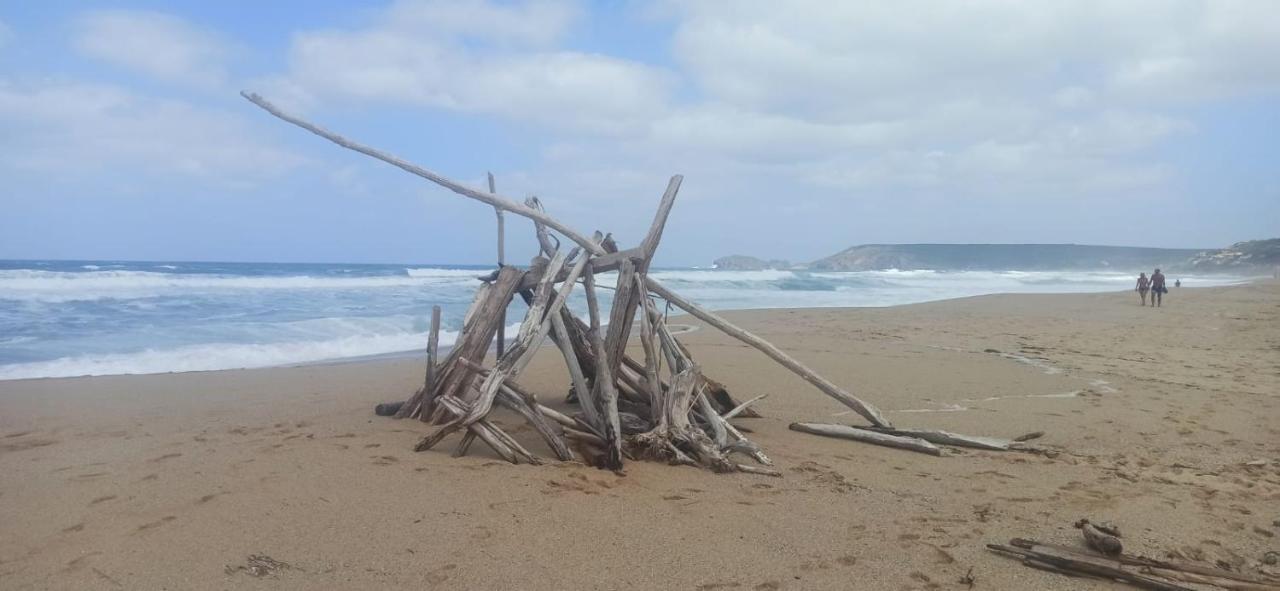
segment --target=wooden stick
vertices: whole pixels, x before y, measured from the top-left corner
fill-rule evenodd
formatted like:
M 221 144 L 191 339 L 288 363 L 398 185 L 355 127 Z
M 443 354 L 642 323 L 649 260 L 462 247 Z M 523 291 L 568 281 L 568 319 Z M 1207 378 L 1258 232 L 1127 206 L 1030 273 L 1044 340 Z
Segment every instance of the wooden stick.
M 648 276 L 646 282 L 649 290 L 662 297 L 683 310 L 739 340 L 761 351 L 823 392 L 860 414 L 874 425 L 879 427 L 892 428 L 890 421 L 881 414 L 879 410 L 842 389 L 765 340 L 747 331 L 733 325 L 719 316 L 676 294 Z
M 442 309 L 439 305 L 433 305 L 427 351 L 427 364 L 424 381 L 424 391 L 431 391 L 434 385 L 434 377 L 435 379 L 440 326 Z
M 461 420 L 466 424 L 474 423 L 487 415 L 491 408 L 503 381 L 509 376 L 513 377 L 519 373 L 532 357 L 549 328 L 549 323 L 542 318 L 551 298 L 551 281 L 554 277 L 554 271 L 564 264 L 565 254 L 558 251 L 547 267 L 553 272 L 546 274 L 521 326 L 517 339 L 510 350 L 500 359 L 479 389 L 479 395 L 475 399 L 467 413 Z
M 911 437 L 903 437 L 855 428 L 843 425 L 812 423 L 793 423 L 788 427 L 792 430 L 825 436 L 847 439 L 891 447 L 900 448 L 936 456 L 941 456 L 941 450 L 929 442 L 922 439 Z
M 501 388 L 497 402 L 521 415 L 542 437 L 559 460 L 566 461 L 573 459 L 573 456 L 564 440 L 552 429 L 545 416 L 535 409 L 536 400 L 526 400 L 520 397 L 508 388 Z
M 588 305 L 590 320 L 588 335 L 596 359 L 595 368 L 596 372 L 593 381 L 593 398 L 600 400 L 602 415 L 602 427 L 606 448 L 605 467 L 612 470 L 620 470 L 622 466 L 621 429 L 617 406 L 617 394 L 601 331 L 599 309 L 595 290 L 594 273 L 589 272 L 584 275 L 584 291 Z
M 500 268 L 505 265 L 505 246 L 504 215 L 502 209 L 495 207 L 495 211 L 497 223 L 497 263 Z M 496 353 L 499 358 L 504 354 L 505 348 L 506 309 L 504 307 L 499 313 Z M 488 189 L 490 194 L 496 194 L 495 179 L 492 172 L 487 172 Z
M 722 418 L 727 421 L 733 418 L 745 410 L 752 404 L 767 397 L 769 394 L 762 394 L 744 402 L 722 415 Z
M 1229 578 L 1197 574 L 1175 570 L 1168 570 L 1150 567 L 1143 567 L 1141 572 L 1154 576 L 1181 582 L 1213 586 L 1234 591 L 1280 591 L 1280 585 L 1260 583 L 1245 582 Z
M 937 444 L 956 446 L 995 451 L 1007 451 L 1012 443 L 1007 440 L 985 437 L 964 435 L 938 430 L 901 428 L 889 429 L 873 427 L 869 427 L 865 430 L 893 435 L 919 438 Z
M 559 250 L 559 242 L 546 230 L 546 226 L 540 223 L 535 221 L 535 234 L 540 246 L 541 252 L 550 257 L 557 250 Z M 525 205 L 533 209 L 542 212 L 546 212 L 540 200 L 535 196 L 531 196 L 525 200 Z M 602 241 L 603 236 L 599 237 Z
M 1156 591 L 1195 591 L 1191 589 L 1123 569 L 1119 563 L 1110 559 L 1077 554 L 1073 552 L 1064 552 L 1048 547 L 1037 545 L 1027 548 L 1014 545 L 988 544 L 989 549 L 1002 553 L 1035 560 L 1068 571 L 1123 581 L 1139 587 Z
M 554 339 L 564 356 L 567 368 L 570 374 L 573 391 L 577 394 L 579 405 L 586 420 L 598 429 L 603 429 L 603 424 L 601 420 L 597 406 L 583 372 L 570 335 L 561 315 L 557 314 L 551 317 Z
M 651 407 L 663 407 L 663 386 L 659 377 L 659 367 L 661 356 L 653 321 L 648 312 L 651 305 L 643 290 L 643 280 L 638 274 L 636 280 L 640 298 L 644 309 L 639 322 L 641 330 L 641 341 L 645 356 L 644 374 L 647 382 Z
M 392 155 L 353 141 L 292 115 L 286 113 L 256 93 L 241 91 L 241 96 L 278 118 L 295 125 L 345 148 L 358 152 L 392 165 L 405 171 L 430 181 L 461 195 L 539 222 L 553 229 L 597 255 L 602 255 L 606 253 L 600 246 L 594 245 L 586 237 L 543 213 L 496 194 L 487 194 L 479 190 L 469 187 Z

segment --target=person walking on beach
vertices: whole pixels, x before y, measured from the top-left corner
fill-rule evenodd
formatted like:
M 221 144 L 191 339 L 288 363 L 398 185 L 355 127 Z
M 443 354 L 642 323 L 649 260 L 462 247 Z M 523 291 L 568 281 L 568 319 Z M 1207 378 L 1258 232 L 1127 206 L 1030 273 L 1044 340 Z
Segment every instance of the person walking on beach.
M 1175 288 L 1180 288 L 1181 286 L 1181 281 L 1182 280 L 1178 279 L 1176 280 L 1175 281 Z
M 1165 277 L 1157 267 L 1150 278 L 1151 290 L 1151 295 L 1152 305 L 1156 307 L 1160 307 L 1162 303 L 1162 295 L 1168 291 L 1165 282 Z
M 1144 272 L 1142 272 L 1137 280 L 1137 283 L 1135 289 L 1140 295 L 1142 306 L 1146 306 L 1147 296 L 1150 285 L 1150 281 Z

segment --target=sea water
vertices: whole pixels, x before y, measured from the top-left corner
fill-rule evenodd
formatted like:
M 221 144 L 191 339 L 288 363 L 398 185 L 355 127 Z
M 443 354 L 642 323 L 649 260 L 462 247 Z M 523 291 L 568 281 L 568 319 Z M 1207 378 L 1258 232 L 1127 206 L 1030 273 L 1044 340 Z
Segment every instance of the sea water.
M 156 373 L 275 366 L 400 353 L 425 349 L 432 305 L 443 307 L 441 345 L 452 344 L 481 276 L 493 269 L 481 266 L 70 261 L 0 261 L 0 379 Z M 834 273 L 775 270 L 761 271 L 724 271 L 705 269 L 662 269 L 651 272 L 654 278 L 710 309 L 802 307 L 884 306 L 994 293 L 1092 292 L 1132 289 L 1132 273 L 1100 272 L 882 271 Z M 1182 277 L 1185 286 L 1205 286 L 1240 282 L 1242 277 Z M 512 336 L 525 306 L 517 300 L 509 312 Z M 575 314 L 586 314 L 580 292 L 568 302 Z M 598 285 L 612 286 L 613 274 L 600 276 Z M 601 291 L 607 304 L 612 292 Z

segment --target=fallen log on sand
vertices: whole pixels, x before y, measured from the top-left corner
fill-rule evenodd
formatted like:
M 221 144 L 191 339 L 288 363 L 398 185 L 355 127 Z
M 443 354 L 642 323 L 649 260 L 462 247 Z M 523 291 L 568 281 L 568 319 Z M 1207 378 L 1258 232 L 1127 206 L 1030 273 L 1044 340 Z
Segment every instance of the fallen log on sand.
M 943 451 L 924 439 L 894 435 L 850 427 L 845 425 L 814 423 L 793 423 L 788 426 L 791 430 L 829 437 L 847 439 L 884 446 L 905 449 L 935 456 L 941 456 Z

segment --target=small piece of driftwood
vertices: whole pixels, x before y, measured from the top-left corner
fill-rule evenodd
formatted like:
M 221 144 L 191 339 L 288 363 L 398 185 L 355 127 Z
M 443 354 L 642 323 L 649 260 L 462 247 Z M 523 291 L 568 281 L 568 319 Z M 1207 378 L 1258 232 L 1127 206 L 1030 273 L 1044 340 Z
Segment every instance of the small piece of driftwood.
M 1005 451 L 1009 449 L 1011 441 L 996 438 L 958 434 L 946 431 L 937 430 L 899 428 L 889 429 L 873 427 L 857 427 L 879 433 L 907 437 L 914 437 L 937 444 L 996 451 Z
M 818 435 L 852 440 L 884 446 L 899 448 L 935 456 L 941 456 L 943 451 L 928 441 L 914 437 L 905 437 L 861 429 L 843 425 L 815 423 L 793 423 L 788 426 L 792 430 Z

